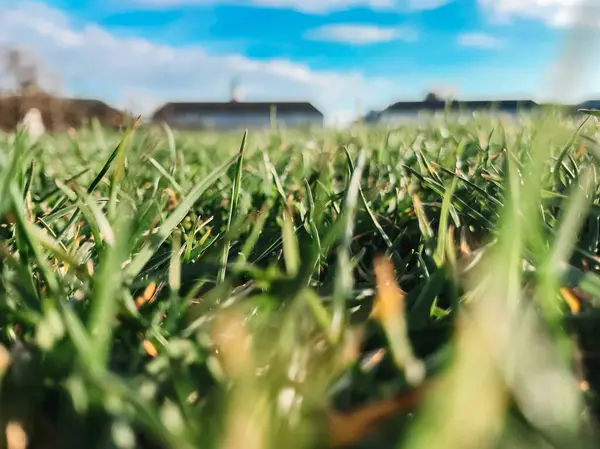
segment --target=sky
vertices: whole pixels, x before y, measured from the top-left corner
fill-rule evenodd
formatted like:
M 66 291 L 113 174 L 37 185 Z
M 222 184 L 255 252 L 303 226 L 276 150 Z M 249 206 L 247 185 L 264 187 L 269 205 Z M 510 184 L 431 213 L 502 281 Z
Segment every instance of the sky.
M 289 100 L 310 101 L 323 112 L 330 123 L 347 121 L 358 113 L 384 108 L 395 101 L 423 99 L 430 90 L 466 99 L 550 99 L 570 102 L 600 98 L 600 53 L 600 6 L 600 0 L 35 0 L 0 0 L 0 47 L 19 46 L 40 62 L 45 86 L 71 96 L 95 98 L 148 115 L 166 101 L 229 101 L 231 79 L 238 79 L 245 100 Z M 0 84 L 8 80 L 0 74 Z

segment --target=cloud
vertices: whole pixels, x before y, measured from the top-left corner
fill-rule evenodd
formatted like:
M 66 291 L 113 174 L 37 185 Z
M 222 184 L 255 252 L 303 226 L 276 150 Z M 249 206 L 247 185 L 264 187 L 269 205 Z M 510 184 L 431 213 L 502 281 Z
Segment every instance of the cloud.
M 384 42 L 388 42 L 397 40 L 414 41 L 418 38 L 418 33 L 413 29 L 401 27 L 382 27 L 374 25 L 342 24 L 325 25 L 324 26 L 310 30 L 305 34 L 305 38 L 311 40 L 333 42 L 355 45 L 365 45 Z
M 503 40 L 491 35 L 485 33 L 473 32 L 467 32 L 458 35 L 457 39 L 457 43 L 462 46 L 467 47 L 473 47 L 487 49 L 494 49 L 499 48 L 504 46 L 505 44 Z
M 185 5 L 212 5 L 219 4 L 242 5 L 250 5 L 258 7 L 284 9 L 290 9 L 309 14 L 325 14 L 330 12 L 341 11 L 354 8 L 361 7 L 377 10 L 409 10 L 414 11 L 436 9 L 454 0 L 130 0 L 131 3 L 135 4 L 139 7 L 154 8 L 170 8 Z
M 213 55 L 198 45 L 181 47 L 161 45 L 139 38 L 118 36 L 94 24 L 75 25 L 64 12 L 36 2 L 21 2 L 3 9 L 0 19 L 0 46 L 18 44 L 35 52 L 46 66 L 59 72 L 71 95 L 99 96 L 121 107 L 134 103 L 146 114 L 161 103 L 167 101 L 219 101 L 228 99 L 230 80 L 235 76 L 241 80 L 247 99 L 284 100 L 309 100 L 322 110 L 330 120 L 335 120 L 336 111 L 346 111 L 353 108 L 356 97 L 372 98 L 394 89 L 395 85 L 385 79 L 364 77 L 360 72 L 313 70 L 307 66 L 283 59 L 255 60 L 239 54 Z
M 558 28 L 570 27 L 578 25 L 600 27 L 600 1 L 596 0 L 478 0 L 481 7 L 486 11 L 490 12 L 496 20 L 507 22 L 515 18 L 541 20 L 550 26 Z

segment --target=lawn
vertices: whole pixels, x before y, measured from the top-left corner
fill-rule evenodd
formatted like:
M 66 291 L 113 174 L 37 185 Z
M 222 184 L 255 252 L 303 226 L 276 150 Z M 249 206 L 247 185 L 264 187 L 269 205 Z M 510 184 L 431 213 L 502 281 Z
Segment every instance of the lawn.
M 74 132 L 42 136 L 37 142 L 23 132 L 0 135 L 0 419 L 8 448 L 206 448 L 233 449 L 358 447 L 423 449 L 552 448 L 596 447 L 595 417 L 599 415 L 597 358 L 600 290 L 600 194 L 597 165 L 600 155 L 596 117 L 565 118 L 553 110 L 538 117 L 524 117 L 518 125 L 480 116 L 461 122 L 450 118 L 394 129 L 355 127 L 343 131 L 270 129 L 220 133 L 192 133 L 134 124 L 118 133 L 91 124 Z

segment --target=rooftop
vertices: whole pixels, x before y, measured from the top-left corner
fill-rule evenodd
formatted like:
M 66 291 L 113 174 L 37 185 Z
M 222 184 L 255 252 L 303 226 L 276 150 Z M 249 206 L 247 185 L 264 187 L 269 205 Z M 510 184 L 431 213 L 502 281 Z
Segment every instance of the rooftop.
M 430 92 L 423 101 L 405 101 L 397 102 L 387 107 L 384 111 L 414 111 L 423 109 L 432 110 L 443 110 L 448 107 L 452 109 L 459 109 L 463 108 L 470 109 L 482 109 L 495 107 L 501 109 L 532 108 L 539 105 L 531 100 L 468 100 L 444 99 Z
M 166 115 L 185 113 L 189 112 L 207 114 L 221 113 L 234 114 L 271 114 L 271 107 L 275 107 L 276 112 L 289 113 L 303 113 L 316 114 L 322 117 L 324 115 L 309 102 L 274 101 L 252 102 L 244 102 L 231 101 L 227 102 L 173 102 L 167 103 L 161 107 L 153 114 L 153 118 L 156 119 Z

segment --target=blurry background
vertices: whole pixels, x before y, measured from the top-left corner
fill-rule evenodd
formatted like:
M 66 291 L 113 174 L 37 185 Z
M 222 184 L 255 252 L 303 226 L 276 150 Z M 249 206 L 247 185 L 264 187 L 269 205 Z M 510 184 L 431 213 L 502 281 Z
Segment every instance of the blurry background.
M 345 123 L 373 109 L 377 111 L 397 101 L 422 100 L 429 91 L 462 99 L 559 101 L 572 103 L 600 98 L 600 80 L 596 30 L 600 25 L 600 2 L 591 0 L 395 0 L 0 0 L 0 46 L 4 50 L 17 48 L 37 65 L 37 82 L 45 89 L 67 96 L 100 99 L 115 107 L 148 114 L 167 101 L 229 101 L 232 80 L 238 80 L 240 97 L 248 101 L 308 101 L 323 112 L 326 123 Z M 0 84 L 5 91 L 16 87 L 4 69 Z

